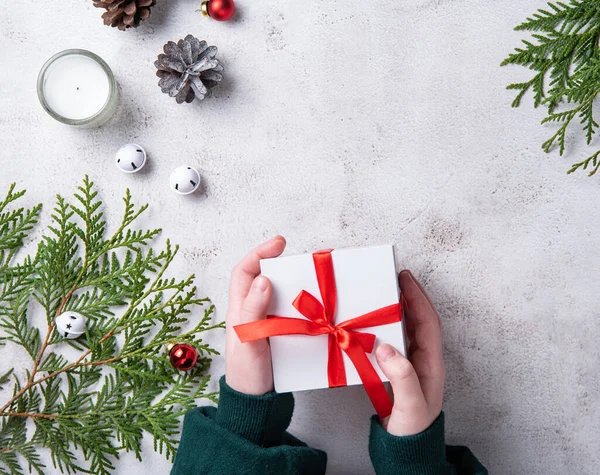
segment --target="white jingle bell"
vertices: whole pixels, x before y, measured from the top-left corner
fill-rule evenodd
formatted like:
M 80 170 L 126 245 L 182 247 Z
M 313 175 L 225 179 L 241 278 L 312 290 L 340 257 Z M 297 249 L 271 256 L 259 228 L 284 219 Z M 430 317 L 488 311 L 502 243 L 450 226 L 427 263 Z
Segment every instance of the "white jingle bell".
M 117 167 L 122 171 L 126 173 L 134 173 L 143 168 L 146 163 L 147 157 L 146 151 L 138 144 L 131 143 L 125 145 L 118 150 L 115 158 Z
M 76 312 L 70 311 L 66 311 L 59 315 L 55 320 L 57 332 L 67 339 L 75 339 L 85 333 L 86 327 L 86 320 L 84 316 Z
M 175 169 L 170 176 L 170 184 L 174 191 L 182 195 L 186 195 L 192 193 L 198 189 L 201 179 L 199 172 L 194 168 L 187 166 L 183 166 Z

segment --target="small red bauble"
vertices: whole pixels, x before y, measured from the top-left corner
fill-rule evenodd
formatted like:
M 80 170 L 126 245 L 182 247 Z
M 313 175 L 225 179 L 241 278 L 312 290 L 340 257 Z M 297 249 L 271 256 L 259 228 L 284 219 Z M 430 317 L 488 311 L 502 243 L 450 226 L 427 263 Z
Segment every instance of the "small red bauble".
M 169 352 L 170 361 L 174 368 L 181 371 L 187 371 L 193 368 L 197 361 L 197 351 L 193 346 L 183 343 L 173 345 Z
M 227 21 L 233 16 L 235 9 L 234 0 L 204 0 L 201 5 L 201 10 L 204 16 L 209 16 L 215 20 L 222 21 Z

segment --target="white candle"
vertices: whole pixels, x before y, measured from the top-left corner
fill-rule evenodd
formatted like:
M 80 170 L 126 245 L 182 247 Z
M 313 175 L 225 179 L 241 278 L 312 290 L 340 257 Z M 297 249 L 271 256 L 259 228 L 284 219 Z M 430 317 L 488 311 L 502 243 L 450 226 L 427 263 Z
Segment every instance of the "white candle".
M 67 50 L 56 55 L 45 64 L 38 79 L 38 93 L 41 103 L 48 113 L 58 120 L 73 125 L 98 125 L 106 121 L 115 111 L 117 100 L 117 89 L 115 80 L 109 67 L 103 60 L 94 54 L 83 50 Z

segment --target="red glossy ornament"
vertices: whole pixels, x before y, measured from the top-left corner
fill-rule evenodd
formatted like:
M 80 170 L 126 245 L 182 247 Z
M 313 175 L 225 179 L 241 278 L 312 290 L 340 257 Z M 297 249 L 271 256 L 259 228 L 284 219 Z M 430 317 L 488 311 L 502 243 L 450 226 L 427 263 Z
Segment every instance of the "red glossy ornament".
M 230 19 L 233 15 L 235 11 L 235 6 L 233 0 L 204 0 L 201 5 L 201 11 L 205 16 L 209 16 L 214 19 L 218 21 L 226 21 Z
M 196 364 L 198 355 L 196 349 L 191 345 L 183 343 L 173 345 L 169 352 L 170 361 L 174 368 L 181 371 L 187 371 L 193 368 Z

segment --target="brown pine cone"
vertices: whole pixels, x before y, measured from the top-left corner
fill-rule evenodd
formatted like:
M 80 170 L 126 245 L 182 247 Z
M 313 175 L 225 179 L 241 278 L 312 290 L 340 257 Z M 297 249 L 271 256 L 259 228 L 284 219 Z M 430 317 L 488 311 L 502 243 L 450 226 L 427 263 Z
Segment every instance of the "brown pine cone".
M 120 30 L 124 30 L 130 27 L 136 27 L 150 16 L 150 8 L 156 4 L 155 0 L 93 0 L 95 7 L 107 9 L 102 15 L 105 25 L 116 27 Z

